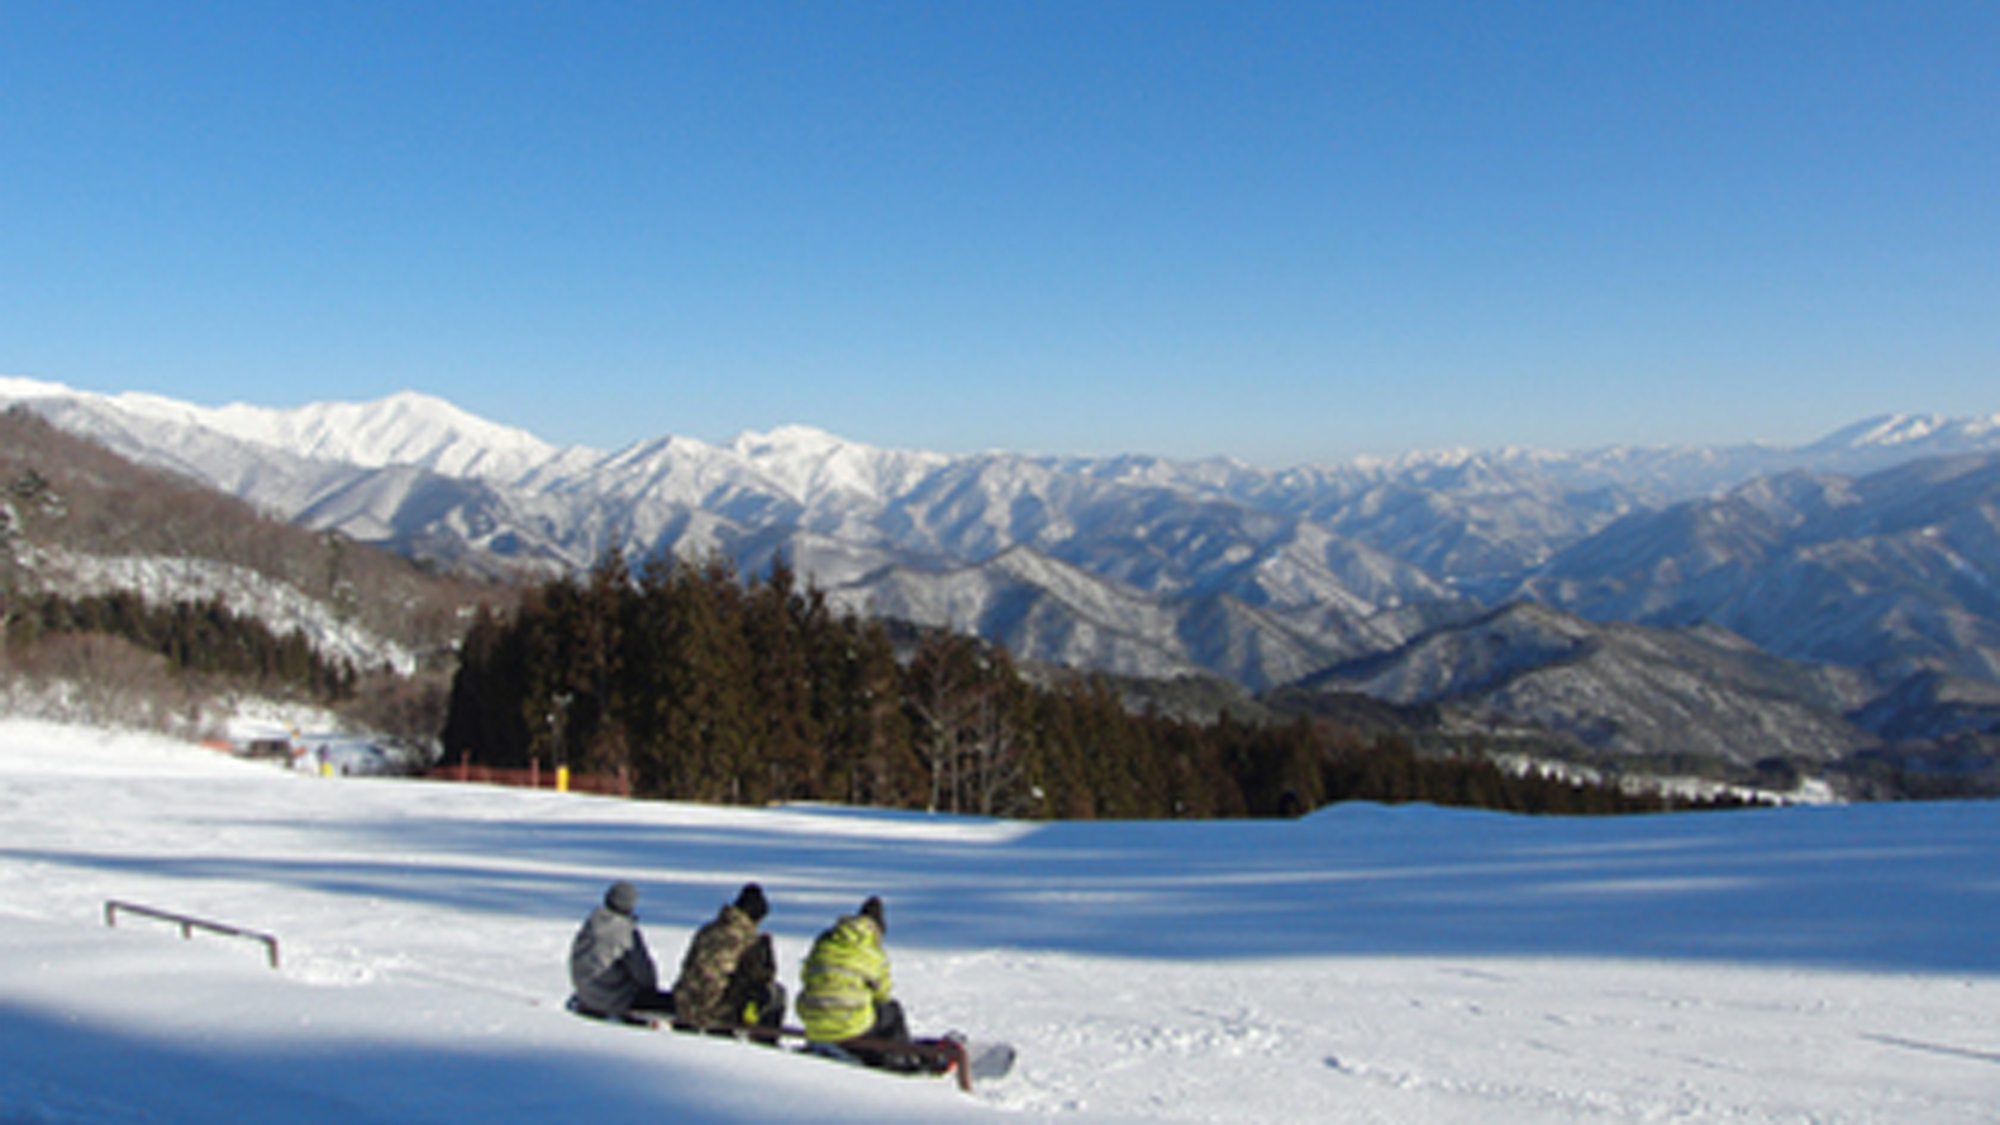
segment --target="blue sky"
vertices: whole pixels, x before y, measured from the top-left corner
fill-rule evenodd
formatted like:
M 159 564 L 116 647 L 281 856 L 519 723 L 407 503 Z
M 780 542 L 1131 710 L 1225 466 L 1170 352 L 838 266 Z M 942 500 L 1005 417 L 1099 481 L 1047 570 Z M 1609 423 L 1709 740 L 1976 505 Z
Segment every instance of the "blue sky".
M 422 390 L 553 441 L 609 448 L 668 433 L 715 440 L 795 422 L 896 448 L 1236 457 L 1277 466 L 1413 448 L 1806 440 L 1878 412 L 2000 412 L 2000 5 L 1973 2 L 1373 3 L 452 3 L 80 3 L 0 5 L 0 371 L 92 389 L 277 406 Z

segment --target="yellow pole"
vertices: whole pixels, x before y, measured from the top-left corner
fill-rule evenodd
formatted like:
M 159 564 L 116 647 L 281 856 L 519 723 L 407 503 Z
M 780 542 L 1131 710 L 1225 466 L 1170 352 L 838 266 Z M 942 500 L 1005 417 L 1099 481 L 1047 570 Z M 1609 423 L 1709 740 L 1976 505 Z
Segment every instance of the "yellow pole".
M 569 791 L 570 771 L 566 764 L 558 766 L 556 777 L 556 788 L 560 793 Z

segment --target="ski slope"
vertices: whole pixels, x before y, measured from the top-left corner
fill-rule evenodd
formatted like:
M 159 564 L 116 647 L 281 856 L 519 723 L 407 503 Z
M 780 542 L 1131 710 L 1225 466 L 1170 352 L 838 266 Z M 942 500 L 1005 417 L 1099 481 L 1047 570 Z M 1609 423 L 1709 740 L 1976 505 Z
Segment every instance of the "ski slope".
M 1882 805 L 1608 820 L 1531 819 L 1421 808 L 1336 807 L 1300 822 L 1028 824 L 813 808 L 723 809 L 416 782 L 299 776 L 157 737 L 15 721 L 0 722 L 0 1122 L 518 1122 L 1047 1121 L 1414 1122 L 1992 1122 L 2000 1103 L 2000 804 Z M 898 989 L 919 1032 L 958 1029 L 1021 1047 L 1016 1073 L 967 1097 L 946 1081 L 898 1078 L 736 1043 L 598 1025 L 564 1014 L 566 948 L 576 925 L 616 877 L 640 885 L 643 926 L 669 977 L 689 934 L 748 878 L 763 881 L 787 984 L 816 930 L 872 892 L 885 896 Z M 103 913 L 110 898 L 164 907 L 275 935 L 282 956 L 274 971 L 261 944 Z

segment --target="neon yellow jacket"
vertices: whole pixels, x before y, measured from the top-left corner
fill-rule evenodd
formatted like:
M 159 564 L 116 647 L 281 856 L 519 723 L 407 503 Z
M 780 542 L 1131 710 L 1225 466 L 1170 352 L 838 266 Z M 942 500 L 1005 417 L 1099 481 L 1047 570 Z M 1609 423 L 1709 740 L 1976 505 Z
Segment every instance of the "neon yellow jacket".
M 837 1042 L 861 1036 L 871 1029 L 876 1019 L 875 1005 L 891 998 L 892 981 L 888 958 L 881 944 L 881 933 L 872 919 L 858 915 L 844 917 L 818 937 L 802 969 L 803 991 L 796 1007 L 810 1040 Z

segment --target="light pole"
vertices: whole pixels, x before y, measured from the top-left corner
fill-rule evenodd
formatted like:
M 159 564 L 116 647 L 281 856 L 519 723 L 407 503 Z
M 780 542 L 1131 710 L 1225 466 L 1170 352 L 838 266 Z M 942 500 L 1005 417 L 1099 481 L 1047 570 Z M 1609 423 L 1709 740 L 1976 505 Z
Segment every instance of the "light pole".
M 566 712 L 573 698 L 569 692 L 562 692 L 554 697 L 555 708 L 547 716 L 551 727 L 553 751 L 556 768 L 556 788 L 558 792 L 568 792 L 570 776 L 565 750 Z

